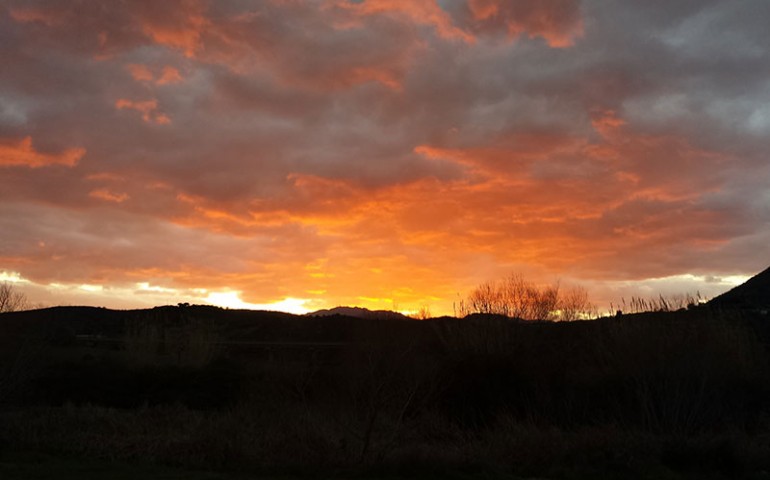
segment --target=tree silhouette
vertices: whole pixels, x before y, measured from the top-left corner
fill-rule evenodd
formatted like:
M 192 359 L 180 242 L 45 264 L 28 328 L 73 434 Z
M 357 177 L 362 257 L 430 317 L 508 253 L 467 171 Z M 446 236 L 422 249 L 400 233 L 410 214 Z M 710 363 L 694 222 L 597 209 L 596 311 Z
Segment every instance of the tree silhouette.
M 0 283 L 0 313 L 12 312 L 22 310 L 28 308 L 28 303 L 26 295 L 15 290 L 14 285 L 8 282 Z
M 540 286 L 526 280 L 522 276 L 513 274 L 498 282 L 485 282 L 474 289 L 469 296 L 467 302 L 463 302 L 463 308 L 467 308 L 468 313 L 494 314 L 527 320 L 561 320 L 570 321 L 588 317 L 595 309 L 589 301 L 587 291 L 581 287 L 575 287 L 565 292 L 561 290 L 559 284 Z

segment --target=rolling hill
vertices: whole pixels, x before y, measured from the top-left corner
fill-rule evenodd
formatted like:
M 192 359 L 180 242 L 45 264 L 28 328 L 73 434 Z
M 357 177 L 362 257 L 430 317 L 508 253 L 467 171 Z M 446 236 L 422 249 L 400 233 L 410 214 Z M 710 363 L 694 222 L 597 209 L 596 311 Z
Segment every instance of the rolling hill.
M 766 311 L 770 309 L 770 267 L 750 279 L 744 283 L 715 298 L 707 303 L 713 307 L 734 309 Z

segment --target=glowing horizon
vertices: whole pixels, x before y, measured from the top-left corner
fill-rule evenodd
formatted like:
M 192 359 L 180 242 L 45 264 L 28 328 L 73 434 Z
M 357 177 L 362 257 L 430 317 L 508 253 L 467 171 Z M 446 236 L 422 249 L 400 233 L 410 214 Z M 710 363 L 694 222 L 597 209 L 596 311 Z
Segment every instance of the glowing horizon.
M 356 302 L 344 305 L 320 300 L 287 297 L 270 302 L 258 304 L 242 301 L 243 292 L 229 290 L 209 291 L 205 289 L 178 290 L 155 286 L 140 281 L 131 288 L 109 287 L 88 284 L 72 285 L 57 284 L 37 285 L 15 272 L 0 271 L 0 282 L 9 282 L 23 293 L 28 293 L 33 297 L 39 296 L 40 292 L 52 293 L 54 299 L 58 295 L 71 300 L 56 303 L 66 305 L 95 306 L 121 309 L 144 308 L 185 303 L 215 306 L 230 309 L 274 311 L 301 315 L 320 310 L 343 306 L 367 308 L 371 310 L 388 310 L 408 315 L 418 314 L 422 310 L 435 316 L 452 315 L 457 302 L 466 297 L 458 296 L 449 307 L 428 304 L 412 305 L 408 308 L 400 308 L 399 304 L 391 299 L 383 299 L 359 297 Z M 609 314 L 608 306 L 625 298 L 637 297 L 655 299 L 659 295 L 700 294 L 705 299 L 709 299 L 747 281 L 750 276 L 736 276 L 713 278 L 691 275 L 678 275 L 672 277 L 649 279 L 645 281 L 591 287 L 594 292 L 604 292 L 601 298 L 591 297 L 600 314 Z M 695 290 L 685 290 L 682 286 L 698 283 L 702 286 Z M 32 302 L 31 307 L 49 307 L 55 304 Z M 140 301 L 130 299 L 140 296 Z

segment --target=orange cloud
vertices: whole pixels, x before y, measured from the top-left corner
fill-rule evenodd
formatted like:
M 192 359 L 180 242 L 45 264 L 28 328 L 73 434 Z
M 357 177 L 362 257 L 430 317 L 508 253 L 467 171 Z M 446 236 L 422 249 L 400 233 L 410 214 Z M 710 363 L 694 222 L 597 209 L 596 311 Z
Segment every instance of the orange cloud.
M 447 160 L 461 165 L 476 173 L 499 176 L 503 172 L 507 173 L 507 178 L 514 176 L 518 178 L 526 175 L 533 163 L 548 160 L 553 157 L 564 155 L 578 154 L 587 146 L 587 140 L 578 136 L 544 132 L 518 132 L 508 135 L 502 135 L 484 145 L 462 148 L 444 148 L 427 145 L 420 145 L 414 148 L 415 152 L 428 158 L 436 160 Z M 517 167 L 515 171 L 511 169 Z
M 170 66 L 165 66 L 157 77 L 156 76 L 147 65 L 137 64 L 128 64 L 126 68 L 134 80 L 144 83 L 154 83 L 157 85 L 164 85 L 178 83 L 184 80 L 183 79 L 178 69 Z
M 474 42 L 473 36 L 454 25 L 451 16 L 434 1 L 406 2 L 399 0 L 369 0 L 362 2 L 351 2 L 347 0 L 333 0 L 325 3 L 326 8 L 336 8 L 347 11 L 358 17 L 362 17 L 378 15 L 396 15 L 401 16 L 416 24 L 432 26 L 441 37 L 448 39 L 458 39 L 467 42 Z M 345 27 L 351 26 L 350 20 L 346 23 L 338 20 L 338 25 Z
M 93 173 L 86 176 L 86 179 L 92 181 L 122 181 L 126 179 L 122 176 L 112 172 L 99 172 L 97 173 Z
M 166 65 L 163 69 L 161 74 L 157 81 L 157 85 L 163 85 L 177 83 L 184 81 L 178 69 Z
M 39 22 L 49 27 L 61 24 L 61 19 L 59 18 L 51 12 L 41 8 L 33 8 L 10 8 L 9 11 L 10 17 L 17 22 L 24 23 Z
M 623 119 L 618 117 L 615 111 L 611 110 L 598 110 L 593 112 L 591 124 L 596 131 L 605 137 L 609 137 L 618 132 L 621 127 L 627 124 Z
M 129 64 L 126 68 L 134 79 L 134 80 L 142 82 L 149 82 L 153 81 L 154 77 L 152 73 L 147 66 L 139 64 Z
M 578 0 L 469 0 L 468 5 L 474 19 L 482 31 L 504 30 L 510 38 L 516 38 L 522 35 L 527 35 L 531 37 L 540 37 L 546 40 L 549 46 L 559 48 L 573 46 L 575 39 L 583 35 L 583 25 Z
M 173 2 L 165 2 L 161 4 L 151 3 L 141 3 L 138 10 L 142 31 L 157 44 L 180 50 L 188 57 L 193 57 L 202 46 L 202 36 L 209 23 L 205 15 L 205 8 L 202 1 L 197 0 L 181 0 Z
M 38 151 L 34 148 L 31 135 L 18 140 L 0 139 L 0 166 L 22 166 L 32 168 L 37 168 L 54 165 L 60 165 L 68 167 L 74 167 L 86 153 L 85 148 L 73 148 L 67 149 L 59 153 L 46 153 Z
M 115 203 L 122 203 L 130 198 L 128 194 L 124 193 L 115 193 L 107 189 L 98 189 L 90 192 L 89 195 L 90 197 L 99 199 Z
M 144 122 L 162 125 L 171 124 L 171 119 L 166 114 L 157 112 L 158 103 L 155 99 L 143 101 L 133 101 L 125 99 L 118 99 L 115 103 L 115 107 L 119 110 L 129 109 L 130 110 L 135 110 L 142 113 L 142 118 Z
M 236 14 L 211 17 L 201 37 L 203 48 L 196 51 L 195 58 L 225 66 L 240 75 L 249 75 L 268 72 L 282 84 L 311 91 L 344 90 L 353 86 L 374 82 L 382 84 L 394 91 L 400 90 L 404 76 L 424 46 L 418 27 L 432 21 L 418 16 L 414 11 L 431 12 L 434 16 L 442 13 L 440 7 L 419 1 L 420 7 L 411 7 L 411 2 L 366 2 L 359 4 L 346 1 L 331 0 L 317 3 L 270 1 L 261 3 L 258 8 Z M 442 21 L 448 26 L 448 17 Z M 292 34 L 300 31 L 305 33 L 301 35 Z

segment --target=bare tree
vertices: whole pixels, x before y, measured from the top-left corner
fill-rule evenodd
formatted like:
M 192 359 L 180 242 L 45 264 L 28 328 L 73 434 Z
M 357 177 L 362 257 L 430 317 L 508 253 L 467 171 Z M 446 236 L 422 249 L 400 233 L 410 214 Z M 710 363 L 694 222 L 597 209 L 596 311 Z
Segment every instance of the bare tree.
M 480 285 L 470 293 L 466 304 L 460 303 L 472 313 L 496 314 L 527 320 L 573 320 L 588 316 L 592 310 L 592 306 L 589 302 L 586 290 L 578 287 L 567 291 L 566 295 L 561 292 L 559 284 L 540 286 L 526 280 L 521 275 L 512 275 L 497 282 L 487 282 Z
M 533 303 L 536 302 L 539 295 L 538 289 L 533 285 L 525 280 L 519 275 L 510 275 L 501 282 L 499 287 L 504 301 L 505 307 L 501 313 L 511 317 L 529 319 L 533 317 Z
M 0 313 L 12 312 L 22 310 L 28 308 L 27 296 L 20 292 L 17 292 L 12 284 L 8 282 L 0 283 Z
M 495 282 L 485 282 L 472 291 L 468 299 L 468 306 L 471 313 L 494 314 L 507 314 L 503 311 L 505 306 L 500 294 L 500 288 Z
M 589 318 L 596 308 L 590 303 L 588 293 L 586 289 L 578 286 L 569 290 L 561 296 L 558 307 L 559 313 L 559 319 L 563 321 L 572 321 L 580 319 Z

